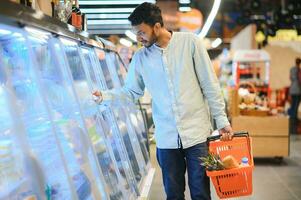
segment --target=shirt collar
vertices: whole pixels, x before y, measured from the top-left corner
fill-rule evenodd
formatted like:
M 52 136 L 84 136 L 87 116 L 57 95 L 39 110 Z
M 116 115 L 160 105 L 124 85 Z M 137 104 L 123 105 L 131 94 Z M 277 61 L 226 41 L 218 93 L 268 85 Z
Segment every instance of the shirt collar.
M 171 34 L 171 38 L 168 44 L 165 48 L 159 47 L 158 44 L 157 46 L 155 42 L 151 47 L 151 48 L 156 49 L 162 51 L 167 49 L 170 44 L 172 40 L 174 35 L 173 32 L 174 31 L 169 31 Z

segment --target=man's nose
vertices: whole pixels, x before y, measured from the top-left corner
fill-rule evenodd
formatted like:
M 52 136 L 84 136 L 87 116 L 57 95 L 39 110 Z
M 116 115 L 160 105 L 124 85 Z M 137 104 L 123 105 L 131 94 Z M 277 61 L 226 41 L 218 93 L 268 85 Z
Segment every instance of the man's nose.
M 137 35 L 136 38 L 138 42 L 142 42 L 142 40 L 143 40 L 141 36 Z

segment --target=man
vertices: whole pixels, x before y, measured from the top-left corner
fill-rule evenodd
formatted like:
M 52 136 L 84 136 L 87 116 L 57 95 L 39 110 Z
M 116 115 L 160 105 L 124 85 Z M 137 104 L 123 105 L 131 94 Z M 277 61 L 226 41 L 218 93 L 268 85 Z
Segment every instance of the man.
M 164 188 L 167 195 L 168 200 L 184 199 L 185 181 L 185 173 L 187 167 L 188 175 L 188 181 L 192 200 L 205 199 L 210 199 L 209 178 L 206 176 L 204 167 L 200 165 L 200 157 L 208 156 L 208 148 L 206 142 L 206 138 L 210 135 L 211 127 L 208 110 L 205 105 L 205 98 L 208 100 L 209 106 L 223 140 L 228 140 L 232 138 L 232 129 L 223 110 L 225 106 L 221 94 L 218 81 L 214 73 L 207 53 L 201 42 L 201 39 L 191 33 L 186 33 L 170 32 L 164 28 L 160 9 L 156 5 L 149 3 L 141 3 L 128 18 L 132 25 L 134 30 L 137 35 L 137 40 L 143 44 L 144 48 L 139 49 L 135 54 L 132 59 L 127 77 L 123 88 L 109 91 L 97 91 L 93 93 L 96 97 L 99 97 L 98 102 L 109 100 L 116 98 L 125 98 L 133 100 L 143 96 L 146 87 L 152 96 L 152 103 L 153 117 L 155 125 L 155 136 L 157 148 L 157 158 L 162 171 Z
M 298 130 L 298 108 L 300 103 L 301 97 L 301 60 L 300 58 L 296 58 L 295 63 L 296 65 L 291 68 L 290 71 L 290 77 L 291 83 L 289 93 L 290 91 L 291 99 L 290 118 L 289 130 L 290 134 L 297 134 Z

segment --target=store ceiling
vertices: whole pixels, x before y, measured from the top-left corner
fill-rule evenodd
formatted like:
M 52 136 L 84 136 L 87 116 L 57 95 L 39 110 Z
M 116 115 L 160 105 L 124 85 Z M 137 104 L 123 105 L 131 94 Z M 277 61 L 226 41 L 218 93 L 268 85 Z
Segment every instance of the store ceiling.
M 134 9 L 135 7 L 144 2 L 148 2 L 155 3 L 155 0 L 79 0 L 79 3 L 81 11 L 86 14 L 87 20 L 87 26 L 89 33 L 94 34 L 109 35 L 113 34 L 120 35 L 124 35 L 125 31 L 131 29 L 130 23 L 127 18 Z
M 239 26 L 241 27 L 254 22 L 259 27 L 264 26 L 268 32 L 272 32 L 278 28 L 295 28 L 300 26 L 301 12 L 301 1 L 299 0 L 223 0 L 220 7 L 219 14 L 216 18 L 215 22 L 208 35 L 210 37 L 230 38 L 238 32 L 242 28 L 234 28 Z M 136 6 L 146 1 L 154 3 L 162 3 L 175 2 L 184 4 L 200 10 L 205 18 L 206 19 L 212 7 L 214 0 L 79 0 L 80 9 L 87 17 L 88 31 L 92 34 L 99 34 L 103 36 L 115 34 L 116 35 L 124 35 L 125 31 L 131 29 L 130 23 L 127 19 Z M 289 11 L 289 9 L 294 9 L 290 12 L 295 12 L 288 15 L 297 16 L 297 20 L 293 23 L 290 21 L 292 17 L 288 17 L 287 14 L 282 14 L 281 11 L 285 10 Z M 230 31 L 225 29 L 229 16 L 233 18 L 230 23 L 231 34 L 226 34 Z M 234 13 L 236 17 L 232 17 Z M 269 24 L 264 24 L 268 22 Z

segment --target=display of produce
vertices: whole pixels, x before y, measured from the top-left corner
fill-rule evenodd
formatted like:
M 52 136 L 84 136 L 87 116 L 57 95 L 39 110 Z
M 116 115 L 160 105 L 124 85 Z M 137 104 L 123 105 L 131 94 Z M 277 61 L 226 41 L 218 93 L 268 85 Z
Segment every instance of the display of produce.
M 235 86 L 238 92 L 240 115 L 259 115 L 261 116 L 268 115 L 270 110 L 268 106 L 269 106 L 269 100 L 271 91 L 269 85 L 269 67 L 270 57 L 266 51 L 262 50 L 239 50 L 234 53 L 233 60 L 233 78 L 235 82 Z
M 271 90 L 269 86 L 269 66 L 270 58 L 267 52 L 260 50 L 240 50 L 235 52 L 233 60 L 233 71 L 236 82 L 236 87 L 229 90 L 229 111 L 231 118 L 232 128 L 237 131 L 244 130 L 248 130 L 253 139 L 253 153 L 254 157 L 272 157 L 281 158 L 289 155 L 288 117 L 284 114 L 284 108 L 280 107 L 279 98 Z

